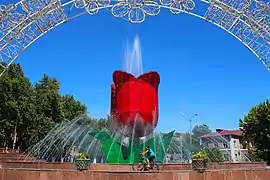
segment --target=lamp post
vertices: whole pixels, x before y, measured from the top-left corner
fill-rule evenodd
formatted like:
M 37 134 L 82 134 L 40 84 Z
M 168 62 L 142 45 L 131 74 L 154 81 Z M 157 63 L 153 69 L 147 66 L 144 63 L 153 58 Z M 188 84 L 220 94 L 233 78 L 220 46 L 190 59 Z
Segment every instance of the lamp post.
M 199 115 L 197 113 L 189 117 L 190 118 L 185 117 L 185 116 L 182 112 L 182 117 L 183 117 L 187 120 L 189 121 L 190 125 L 189 133 L 189 137 L 190 143 L 189 141 L 190 145 L 190 149 L 192 145 L 192 133 L 191 135 L 192 131 L 192 119 L 196 117 L 197 116 Z M 190 160 L 189 160 L 191 164 L 191 159 L 192 153 L 190 150 Z
M 193 115 L 188 118 L 187 119 L 183 113 L 182 112 L 182 117 L 183 117 L 189 121 L 190 125 L 189 134 L 190 146 L 191 148 L 192 142 L 192 134 L 191 136 L 192 130 L 192 119 L 194 119 L 197 115 L 198 117 L 198 113 L 197 113 Z

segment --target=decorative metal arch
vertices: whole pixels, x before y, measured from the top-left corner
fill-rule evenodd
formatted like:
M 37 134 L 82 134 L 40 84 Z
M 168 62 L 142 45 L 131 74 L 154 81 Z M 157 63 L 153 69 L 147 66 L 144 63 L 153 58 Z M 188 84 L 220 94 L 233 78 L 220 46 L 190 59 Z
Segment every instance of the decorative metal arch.
M 160 12 L 161 8 L 168 9 L 171 13 L 176 14 L 184 13 L 198 17 L 219 27 L 233 36 L 243 43 L 249 50 L 255 54 L 268 70 L 270 70 L 270 2 L 266 2 L 257 0 L 22 0 L 16 4 L 4 5 L 0 5 L 0 63 L 1 68 L 0 77 L 20 54 L 26 50 L 29 46 L 43 35 L 52 29 L 74 18 L 87 13 L 93 15 L 104 9 L 110 11 L 113 16 L 124 19 L 133 23 L 141 23 L 145 20 L 146 16 L 157 16 Z

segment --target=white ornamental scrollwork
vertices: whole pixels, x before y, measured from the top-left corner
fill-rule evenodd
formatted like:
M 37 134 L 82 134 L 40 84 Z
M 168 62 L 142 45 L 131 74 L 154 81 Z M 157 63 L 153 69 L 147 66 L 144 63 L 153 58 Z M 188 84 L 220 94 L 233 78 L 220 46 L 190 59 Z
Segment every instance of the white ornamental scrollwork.
M 97 13 L 98 13 L 99 9 L 105 7 L 109 7 L 111 2 L 109 1 L 111 0 L 75 0 L 75 2 L 74 3 L 76 8 L 80 9 L 84 8 L 88 14 L 93 15 Z
M 200 18 L 217 26 L 236 38 L 248 48 L 252 53 L 256 55 L 270 72 L 270 4 L 269 0 L 13 0 L 19 2 L 9 5 L 0 5 L 0 62 L 5 62 L 7 67 L 23 52 L 34 42 L 52 29 L 70 20 L 85 14 L 89 14 L 93 15 L 97 13 L 102 9 L 108 10 L 113 16 L 124 19 L 132 23 L 142 23 L 146 18 L 146 16 L 155 16 L 159 14 L 162 8 L 169 9 L 174 14 L 185 13 Z M 0 77 L 5 71 L 0 70 Z
M 17 7 L 17 6 L 13 4 L 11 4 L 7 6 L 3 5 L 0 5 L 0 34 L 2 34 L 6 36 L 6 37 L 5 41 L 9 41 L 15 38 L 18 39 L 22 38 L 23 36 L 20 32 L 21 28 L 23 28 L 25 24 L 24 23 L 20 24 L 26 17 L 26 15 L 21 12 L 18 12 Z M 15 28 L 16 27 L 18 28 Z
M 146 16 L 147 15 L 151 16 L 155 16 L 159 14 L 160 10 L 160 7 L 158 3 L 150 0 L 141 0 L 143 1 L 136 0 L 133 0 L 129 1 L 124 1 L 116 3 L 112 8 L 111 11 L 114 17 L 127 18 L 130 22 L 135 23 L 140 23 L 144 21 Z
M 17 24 L 24 18 L 25 18 L 25 15 L 21 14 L 17 12 L 16 11 L 16 6 L 13 4 L 7 6 L 3 5 L 0 5 L 0 20 L 1 24 L 0 25 L 0 29 L 3 28 L 3 29 L 12 27 Z
M 193 0 L 160 0 L 160 2 L 162 5 L 169 6 L 170 11 L 174 14 L 178 14 L 182 12 L 183 11 L 189 10 L 193 10 L 195 8 L 195 4 Z
M 81 9 L 85 8 L 85 6 L 82 0 L 75 0 L 74 3 L 75 8 Z
M 50 4 L 53 4 L 58 2 L 58 0 L 23 0 L 21 1 L 23 10 L 30 14 L 34 13 L 38 11 L 46 6 Z
M 251 12 L 251 16 L 260 24 L 264 26 L 264 28 L 268 29 L 269 31 L 270 29 L 270 2 L 267 3 L 259 1 L 260 2 L 256 2 L 256 8 Z

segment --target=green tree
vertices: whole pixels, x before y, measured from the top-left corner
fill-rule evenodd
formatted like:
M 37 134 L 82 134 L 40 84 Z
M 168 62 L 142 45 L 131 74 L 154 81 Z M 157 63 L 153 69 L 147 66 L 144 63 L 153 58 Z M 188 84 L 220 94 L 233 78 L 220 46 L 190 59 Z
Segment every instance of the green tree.
M 261 157 L 262 155 L 260 151 L 254 151 L 254 149 L 250 149 L 249 151 L 248 149 L 248 157 L 251 162 L 260 162 L 264 161 Z
M 14 144 L 16 138 L 18 143 L 20 140 L 22 145 L 27 142 L 24 141 L 23 135 L 27 133 L 25 130 L 28 125 L 33 113 L 32 108 L 33 93 L 33 89 L 29 79 L 25 77 L 20 65 L 18 64 L 12 64 L 9 68 L 5 74 L 0 78 L 0 118 L 1 146 L 7 146 L 11 147 L 16 144 Z
M 26 149 L 39 141 L 57 124 L 66 119 L 72 119 L 79 116 L 84 115 L 88 121 L 92 119 L 86 116 L 87 109 L 86 106 L 82 103 L 78 101 L 71 95 L 66 95 L 62 96 L 59 92 L 60 88 L 60 82 L 54 78 L 52 78 L 45 74 L 41 80 L 33 86 L 25 75 L 20 65 L 21 64 L 12 64 L 4 75 L 0 79 L 0 146 L 11 147 L 18 146 L 22 149 Z M 14 144 L 15 136 L 18 144 Z
M 111 117 L 107 116 L 106 118 L 100 118 L 97 122 L 96 130 L 97 128 L 97 130 L 101 130 L 105 128 L 108 129 L 109 129 L 109 118 Z
M 198 138 L 204 135 L 208 134 L 212 132 L 209 127 L 208 125 L 204 124 L 200 125 L 197 125 L 193 128 L 192 132 L 195 137 Z
M 202 147 L 200 144 L 200 137 L 204 135 L 212 132 L 208 126 L 204 124 L 200 125 L 196 125 L 192 130 L 191 139 L 191 145 L 190 142 L 190 133 L 186 133 L 183 137 L 184 143 L 185 141 L 186 146 L 191 152 L 192 154 L 196 153 L 200 151 Z
M 253 143 L 254 144 L 256 148 L 257 154 L 269 164 L 270 164 L 270 112 L 270 103 L 268 99 L 263 102 L 251 108 L 247 115 L 245 115 L 243 119 L 240 119 L 239 123 L 240 127 L 242 127 L 244 131 L 244 135 L 248 141 Z
M 35 85 L 36 99 L 37 114 L 41 114 L 48 118 L 50 118 L 53 122 L 58 123 L 63 119 L 63 115 L 61 111 L 61 96 L 59 92 L 60 88 L 60 82 L 58 81 L 54 78 L 50 78 L 48 75 L 44 74 L 42 79 Z
M 75 100 L 73 95 L 63 95 L 61 99 L 61 103 L 62 115 L 64 119 L 72 120 L 73 119 L 76 117 L 80 116 L 87 113 L 87 107 L 79 101 L 77 101 Z

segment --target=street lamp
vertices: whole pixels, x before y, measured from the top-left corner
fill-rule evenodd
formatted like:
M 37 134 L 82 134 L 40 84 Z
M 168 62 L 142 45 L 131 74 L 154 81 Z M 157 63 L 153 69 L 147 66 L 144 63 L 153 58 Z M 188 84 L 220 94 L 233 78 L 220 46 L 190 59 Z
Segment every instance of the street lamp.
M 190 130 L 189 128 L 190 132 L 189 130 L 190 135 L 189 133 L 190 138 L 189 136 L 190 144 L 190 148 L 192 144 L 192 134 L 191 136 L 192 130 L 192 119 L 194 119 L 197 115 L 198 117 L 198 113 L 197 113 L 193 115 L 188 118 L 187 119 L 183 113 L 182 112 L 182 117 L 183 117 L 189 121 L 190 125 Z
M 192 119 L 196 117 L 197 116 L 199 115 L 197 113 L 189 117 L 190 118 L 185 117 L 185 116 L 182 112 L 182 117 L 183 117 L 190 122 L 190 128 L 189 137 L 190 143 L 190 147 L 191 149 L 192 141 L 192 134 L 191 136 L 192 130 Z M 190 164 L 191 162 L 191 150 L 190 152 Z

